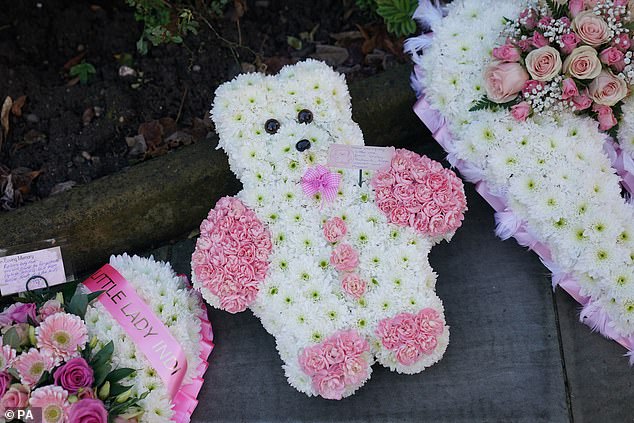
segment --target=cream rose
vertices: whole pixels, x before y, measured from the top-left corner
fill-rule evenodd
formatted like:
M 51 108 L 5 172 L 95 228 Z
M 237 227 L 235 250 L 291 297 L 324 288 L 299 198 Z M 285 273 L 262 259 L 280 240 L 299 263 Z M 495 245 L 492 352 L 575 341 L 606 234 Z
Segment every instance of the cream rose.
M 579 13 L 572 21 L 572 27 L 574 31 L 580 38 L 583 42 L 591 46 L 596 47 L 607 42 L 610 36 L 610 31 L 607 24 L 603 18 L 597 15 L 592 10 L 588 10 Z
M 486 69 L 484 75 L 484 81 L 488 99 L 496 103 L 505 103 L 515 99 L 523 87 L 529 76 L 523 66 L 515 62 L 503 62 L 493 61 Z
M 609 106 L 613 106 L 627 96 L 628 90 L 627 85 L 625 81 L 615 76 L 611 72 L 603 70 L 598 77 L 593 80 L 588 87 L 589 96 L 597 104 Z
M 574 49 L 564 62 L 563 65 L 564 72 L 577 79 L 594 79 L 599 75 L 602 69 L 602 66 L 596 50 L 592 47 L 588 46 L 581 46 Z
M 558 51 L 552 47 L 548 46 L 545 46 L 538 49 L 531 51 L 527 56 L 525 61 L 527 69 L 533 79 L 540 81 L 550 81 L 561 72 L 562 66 L 562 62 L 561 57 Z

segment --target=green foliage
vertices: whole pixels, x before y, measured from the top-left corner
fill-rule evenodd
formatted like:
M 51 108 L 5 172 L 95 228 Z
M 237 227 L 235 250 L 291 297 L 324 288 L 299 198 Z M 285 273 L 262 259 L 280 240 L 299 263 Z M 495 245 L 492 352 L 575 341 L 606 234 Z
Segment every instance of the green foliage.
M 546 3 L 548 7 L 551 12 L 554 19 L 558 19 L 564 16 L 566 16 L 566 12 L 567 6 L 563 4 L 558 4 L 556 1 L 552 0 L 546 0 Z
M 468 111 L 489 110 L 496 111 L 501 108 L 506 109 L 510 109 L 513 105 L 517 104 L 517 99 L 506 103 L 496 103 L 490 100 L 485 96 L 476 101 L 474 105 Z
M 409 35 L 415 33 L 417 28 L 416 23 L 412 17 L 418 5 L 418 0 L 355 0 L 357 6 L 362 10 L 377 14 L 383 19 L 389 32 L 399 37 Z
M 71 67 L 69 72 L 71 76 L 79 77 L 80 83 L 85 84 L 87 83 L 91 76 L 96 74 L 96 70 L 94 66 L 88 62 L 82 61 L 83 62 Z
M 230 1 L 231 0 L 213 0 L 209 5 L 209 7 L 212 13 L 217 16 L 221 16 L 225 13 L 224 12 Z
M 167 43 L 174 43 L 178 44 L 182 43 L 185 36 L 190 33 L 196 34 L 198 29 L 199 24 L 194 18 L 192 9 L 181 3 L 173 3 L 163 0 L 126 0 L 127 4 L 135 8 L 135 19 L 144 24 L 143 32 L 140 38 L 137 42 L 137 50 L 142 54 L 147 54 L 150 45 L 155 46 Z M 223 8 L 226 4 L 228 0 L 216 0 L 211 2 L 210 6 L 212 10 Z

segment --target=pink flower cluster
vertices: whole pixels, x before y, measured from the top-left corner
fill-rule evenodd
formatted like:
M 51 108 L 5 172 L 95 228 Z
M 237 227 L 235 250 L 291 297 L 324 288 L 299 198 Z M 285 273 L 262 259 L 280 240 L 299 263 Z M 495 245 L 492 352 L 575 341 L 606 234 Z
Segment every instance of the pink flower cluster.
M 486 69 L 484 75 L 487 98 L 494 103 L 504 104 L 510 108 L 511 114 L 516 120 L 523 121 L 533 114 L 558 112 L 567 109 L 592 116 L 598 121 L 600 130 L 607 131 L 619 124 L 615 116 L 615 109 L 629 93 L 629 86 L 634 83 L 633 44 L 626 27 L 630 18 L 632 2 L 628 0 L 570 0 L 564 3 L 564 15 L 556 19 L 548 13 L 529 8 L 522 11 L 517 21 L 509 23 L 506 43 L 493 49 L 493 60 Z
M 454 231 L 461 225 L 466 207 L 466 199 L 462 182 L 451 170 L 443 168 L 441 164 L 426 157 L 400 148 L 395 154 L 389 170 L 377 172 L 371 182 L 376 192 L 376 199 L 378 208 L 386 214 L 390 222 L 402 226 L 410 226 L 422 235 L 435 236 L 444 235 Z
M 321 343 L 304 349 L 299 356 L 299 362 L 303 371 L 311 377 L 313 387 L 321 397 L 328 399 L 341 399 L 346 391 L 358 387 L 368 378 L 370 371 L 370 365 L 367 359 L 369 351 L 369 343 L 354 330 L 347 330 L 336 333 Z
M 265 278 L 268 267 L 268 257 L 272 248 L 270 234 L 252 210 L 248 209 L 238 198 L 224 197 L 218 201 L 215 208 L 210 211 L 208 217 L 202 223 L 200 227 L 201 234 L 197 242 L 196 249 L 192 257 L 193 270 L 198 281 L 220 299 L 221 308 L 231 313 L 243 312 L 251 302 L 255 300 L 259 289 L 259 285 Z
M 438 337 L 444 332 L 444 322 L 440 314 L 435 309 L 427 308 L 420 311 L 416 314 L 408 313 L 401 313 L 391 318 L 381 320 L 376 330 L 376 334 L 380 339 L 384 347 L 394 352 L 395 356 L 399 363 L 408 366 L 413 364 L 420 360 L 423 356 L 431 354 L 437 345 Z

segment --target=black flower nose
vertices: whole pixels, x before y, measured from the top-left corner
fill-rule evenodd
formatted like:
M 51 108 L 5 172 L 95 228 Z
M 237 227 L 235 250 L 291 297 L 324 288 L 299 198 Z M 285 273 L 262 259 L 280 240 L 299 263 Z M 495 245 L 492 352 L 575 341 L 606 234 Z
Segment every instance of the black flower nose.
M 296 143 L 296 149 L 301 152 L 310 149 L 311 145 L 310 141 L 306 139 L 302 139 Z

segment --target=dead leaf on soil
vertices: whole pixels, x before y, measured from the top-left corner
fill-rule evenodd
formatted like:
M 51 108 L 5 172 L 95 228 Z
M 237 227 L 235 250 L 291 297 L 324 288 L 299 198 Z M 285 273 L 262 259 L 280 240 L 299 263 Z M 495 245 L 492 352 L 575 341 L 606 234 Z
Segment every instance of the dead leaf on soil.
M 73 78 L 67 82 L 66 86 L 73 86 L 80 82 L 80 78 L 78 77 L 74 77 L 76 78 Z
M 93 107 L 89 107 L 84 110 L 84 111 L 82 115 L 82 121 L 84 126 L 88 126 L 95 116 L 95 111 Z
M 76 56 L 70 59 L 64 64 L 63 69 L 68 71 L 74 66 L 78 64 L 79 64 L 86 54 L 86 50 L 82 52 Z
M 22 109 L 25 104 L 27 98 L 26 95 L 22 95 L 15 100 L 11 109 L 12 114 L 17 117 L 21 117 L 22 115 Z
M 234 0 L 233 10 L 231 12 L 231 20 L 235 22 L 242 18 L 242 16 L 246 13 L 247 9 L 247 4 L 246 0 Z
M 42 170 L 36 171 L 22 167 L 11 170 L 7 166 L 0 165 L 0 208 L 7 210 L 11 210 L 19 206 L 23 201 L 23 197 L 29 193 L 31 189 L 31 185 L 34 179 L 38 177 L 43 172 Z
M 24 195 L 30 193 L 31 187 L 33 180 L 43 173 L 43 170 L 37 170 L 35 171 L 29 168 L 23 167 L 19 167 L 12 170 L 11 174 L 14 187 L 18 190 Z
M 0 132 L 0 151 L 1 151 L 4 139 L 6 139 L 9 129 L 9 113 L 11 109 L 13 101 L 10 96 L 7 96 L 0 111 L 0 125 L 2 130 Z
M 127 144 L 129 148 L 128 154 L 131 158 L 142 159 L 145 155 L 147 150 L 147 146 L 143 135 L 137 135 L 133 137 L 126 137 L 125 139 Z
M 36 130 L 32 129 L 25 134 L 23 138 L 20 142 L 16 143 L 12 146 L 12 154 L 21 149 L 40 142 L 46 140 L 46 135 Z

